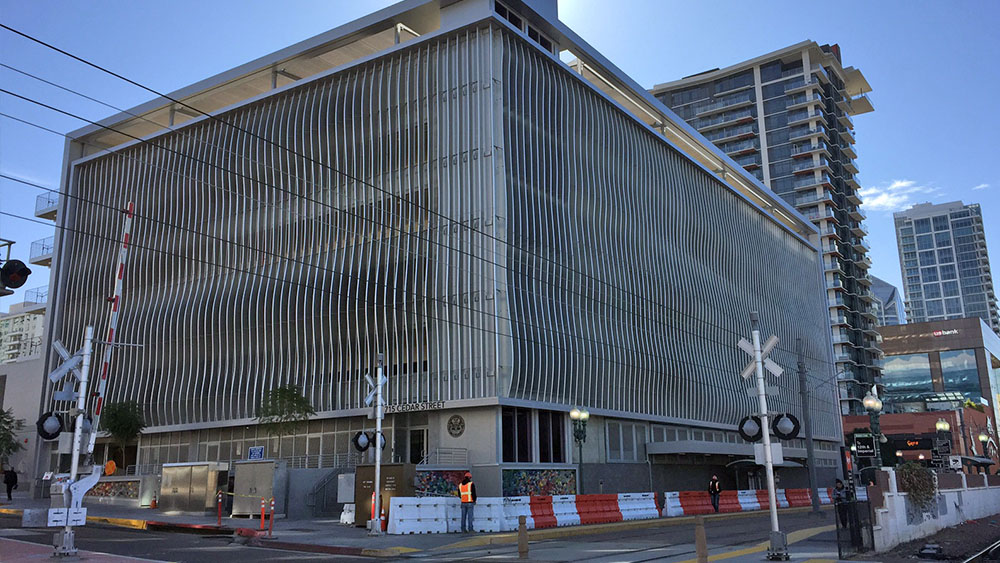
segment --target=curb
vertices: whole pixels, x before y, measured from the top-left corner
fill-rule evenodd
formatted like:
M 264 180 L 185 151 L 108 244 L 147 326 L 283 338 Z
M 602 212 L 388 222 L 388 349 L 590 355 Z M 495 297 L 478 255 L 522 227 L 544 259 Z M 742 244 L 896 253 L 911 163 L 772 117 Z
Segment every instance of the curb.
M 421 551 L 415 548 L 403 547 L 373 548 L 365 548 L 353 546 L 332 546 L 279 541 L 260 536 L 249 539 L 248 546 L 302 552 L 380 558 L 396 557 Z

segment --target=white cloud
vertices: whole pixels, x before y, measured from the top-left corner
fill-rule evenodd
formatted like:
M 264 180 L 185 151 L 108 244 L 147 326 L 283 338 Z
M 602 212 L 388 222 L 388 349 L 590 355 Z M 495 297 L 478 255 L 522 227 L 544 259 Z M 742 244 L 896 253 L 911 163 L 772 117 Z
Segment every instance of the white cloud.
M 978 185 L 973 187 L 972 190 L 981 190 L 986 189 L 990 187 L 990 184 L 984 183 Z
M 922 199 L 928 199 L 932 195 L 941 192 L 940 188 L 918 184 L 916 181 L 903 179 L 904 180 L 894 180 L 887 185 L 865 187 L 858 192 L 862 200 L 863 207 L 868 210 L 875 211 L 895 212 L 911 207 L 915 202 L 911 197 L 929 196 Z

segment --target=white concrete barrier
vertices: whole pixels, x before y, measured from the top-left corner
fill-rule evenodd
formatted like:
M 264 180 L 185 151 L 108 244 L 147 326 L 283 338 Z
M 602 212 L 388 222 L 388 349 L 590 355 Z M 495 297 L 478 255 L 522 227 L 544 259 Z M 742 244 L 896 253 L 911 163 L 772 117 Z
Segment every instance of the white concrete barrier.
M 390 501 L 389 521 L 387 530 L 389 534 L 447 533 L 449 529 L 449 505 L 458 504 L 458 498 L 430 497 L 419 498 L 403 497 L 392 497 Z
M 534 521 L 531 514 L 530 505 L 530 497 L 526 496 L 518 497 L 502 497 L 503 507 L 504 524 L 503 531 L 513 531 L 518 529 L 518 517 L 522 515 L 526 516 L 526 525 L 527 529 L 534 529 Z
M 575 495 L 561 495 L 552 497 L 553 514 L 559 527 L 564 526 L 580 525 L 581 520 L 577 510 Z
M 741 507 L 742 511 L 754 511 L 762 509 L 756 490 L 739 490 L 737 493 L 737 497 Z
M 620 493 L 618 496 L 618 504 L 623 520 L 655 519 L 660 517 L 659 511 L 656 505 L 655 493 Z
M 352 504 L 344 504 L 342 512 L 340 516 L 340 523 L 347 525 L 354 525 L 355 521 L 355 504 L 351 503 Z
M 679 492 L 664 492 L 664 516 L 670 517 L 683 516 L 684 512 L 679 497 Z

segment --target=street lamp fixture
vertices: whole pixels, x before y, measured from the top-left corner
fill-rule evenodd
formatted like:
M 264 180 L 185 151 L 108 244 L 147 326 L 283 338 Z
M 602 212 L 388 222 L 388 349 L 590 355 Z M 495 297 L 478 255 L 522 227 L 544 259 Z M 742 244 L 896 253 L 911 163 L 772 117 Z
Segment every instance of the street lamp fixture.
M 578 480 L 578 488 L 579 494 L 583 494 L 582 459 L 582 448 L 583 444 L 586 440 L 586 426 L 590 415 L 588 411 L 573 407 L 569 414 L 573 424 L 573 436 L 578 448 L 579 455 Z
M 981 431 L 978 435 L 978 439 L 981 443 L 985 444 L 989 441 L 989 437 L 985 432 Z
M 939 418 L 935 425 L 936 430 L 939 432 L 950 432 L 950 423 L 943 418 Z
M 875 463 L 881 465 L 881 459 L 878 444 L 884 444 L 888 441 L 886 437 L 881 434 L 879 420 L 880 413 L 883 407 L 883 402 L 878 396 L 877 386 L 873 384 L 868 394 L 863 398 L 862 403 L 869 414 L 870 424 L 872 435 L 878 438 L 875 444 Z

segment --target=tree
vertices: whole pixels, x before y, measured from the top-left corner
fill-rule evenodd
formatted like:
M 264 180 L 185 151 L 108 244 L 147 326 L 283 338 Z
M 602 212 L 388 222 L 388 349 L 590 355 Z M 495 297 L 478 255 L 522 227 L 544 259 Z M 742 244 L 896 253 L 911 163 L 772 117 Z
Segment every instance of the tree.
M 4 460 L 21 450 L 25 448 L 16 434 L 24 428 L 24 420 L 15 418 L 12 409 L 0 410 L 0 460 Z
M 101 416 L 101 429 L 107 431 L 111 436 L 113 441 L 118 447 L 122 456 L 122 465 L 125 465 L 125 449 L 128 444 L 139 436 L 145 427 L 142 409 L 138 402 L 132 401 L 114 403 L 106 405 Z
M 308 399 L 302 393 L 301 389 L 295 385 L 284 385 L 268 391 L 263 398 L 257 419 L 260 424 L 264 425 L 269 435 L 278 436 L 291 433 L 311 416 L 315 415 L 315 411 Z

